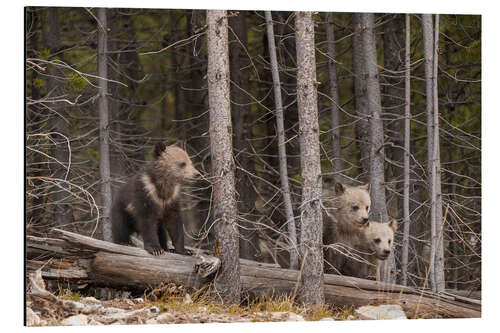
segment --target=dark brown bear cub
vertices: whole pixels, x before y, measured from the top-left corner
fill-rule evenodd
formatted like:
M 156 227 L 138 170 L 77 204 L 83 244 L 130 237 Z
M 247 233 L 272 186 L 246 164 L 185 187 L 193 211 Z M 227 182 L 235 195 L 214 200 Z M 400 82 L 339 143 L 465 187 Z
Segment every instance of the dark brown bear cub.
M 193 183 L 199 178 L 200 174 L 193 166 L 189 157 L 184 150 L 174 145 L 166 147 L 162 144 L 157 144 L 154 149 L 153 160 L 146 165 L 140 172 L 135 175 L 122 187 L 113 203 L 111 218 L 113 242 L 120 244 L 129 244 L 130 236 L 134 231 L 142 236 L 145 250 L 154 255 L 159 255 L 168 250 L 166 232 L 168 231 L 176 253 L 185 254 L 183 224 L 179 212 L 179 205 L 178 198 L 181 186 Z

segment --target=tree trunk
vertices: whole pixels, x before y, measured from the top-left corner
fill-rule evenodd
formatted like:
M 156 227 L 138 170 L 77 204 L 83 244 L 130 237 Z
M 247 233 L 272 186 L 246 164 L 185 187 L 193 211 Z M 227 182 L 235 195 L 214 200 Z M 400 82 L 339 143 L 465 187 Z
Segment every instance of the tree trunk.
M 371 210 L 371 215 L 374 220 L 381 222 L 389 221 L 386 203 L 384 165 L 385 160 L 384 149 L 384 134 L 383 123 L 381 117 L 381 102 L 375 33 L 374 20 L 374 14 L 370 13 L 361 14 L 362 25 L 364 29 L 362 33 L 362 42 L 365 60 L 366 82 L 369 112 L 370 116 L 370 169 L 371 197 L 372 201 Z M 390 256 L 384 263 L 382 267 L 381 274 L 384 281 L 392 281 L 394 278 L 395 264 L 393 252 Z
M 274 31 L 271 12 L 266 10 L 265 14 L 267 29 L 267 35 L 272 73 L 276 111 L 275 111 L 278 142 L 279 161 L 281 186 L 283 194 L 287 224 L 289 241 L 290 263 L 290 268 L 294 269 L 298 268 L 297 239 L 295 220 L 292 205 L 288 180 L 287 159 L 285 141 L 283 109 L 281 94 L 281 86 L 278 68 L 274 35 Z
M 360 156 L 359 160 L 361 164 L 359 175 L 359 180 L 364 182 L 369 181 L 370 161 L 370 123 L 368 122 L 369 114 L 366 80 L 366 75 L 364 63 L 365 58 L 362 43 L 362 33 L 361 14 L 355 12 L 352 16 L 353 23 L 352 49 L 352 57 L 354 77 L 354 95 L 356 111 L 355 113 L 358 118 L 355 125 L 356 137 L 356 141 L 359 148 Z
M 252 150 L 249 143 L 252 139 L 252 116 L 250 108 L 250 85 L 248 67 L 249 63 L 246 51 L 248 44 L 246 15 L 244 10 L 237 15 L 229 18 L 229 25 L 231 28 L 230 37 L 230 70 L 233 84 L 231 85 L 232 113 L 235 130 L 234 137 L 234 146 L 238 168 L 239 166 L 247 171 L 236 169 L 236 188 L 238 195 L 237 203 L 240 220 L 240 257 L 254 260 L 257 252 L 256 236 L 254 220 L 255 198 L 255 193 L 253 185 L 253 181 L 247 172 L 255 175 L 254 159 Z
M 431 238 L 429 269 L 429 278 L 432 291 L 440 291 L 444 290 L 445 281 L 444 276 L 444 263 L 442 230 L 442 210 L 440 172 L 439 143 L 438 107 L 437 78 L 438 70 L 437 66 L 438 54 L 439 16 L 436 16 L 435 30 L 433 30 L 433 22 L 431 14 L 424 14 L 422 17 L 422 26 L 424 46 L 426 90 L 427 133 L 428 151 L 428 165 L 430 196 L 430 216 Z
M 220 261 L 206 253 L 197 249 L 191 248 L 195 256 L 186 256 L 167 252 L 159 256 L 153 256 L 141 248 L 119 245 L 56 229 L 53 234 L 58 238 L 27 237 L 27 271 L 38 270 L 43 278 L 70 281 L 81 284 L 124 286 L 145 289 L 171 282 L 195 289 L 211 280 L 214 272 L 220 269 Z M 481 316 L 481 301 L 449 293 L 435 294 L 425 290 L 351 277 L 326 274 L 324 278 L 325 292 L 325 300 L 329 305 L 355 307 L 374 304 L 400 304 L 411 318 L 434 317 L 452 317 L 475 318 Z M 269 265 L 240 258 L 242 290 L 251 297 L 274 296 L 285 295 L 289 297 L 296 295 L 297 282 L 301 276 L 299 271 L 279 268 Z M 58 258 L 47 262 L 32 259 L 40 256 Z
M 445 265 L 444 250 L 444 222 L 442 208 L 442 197 L 441 174 L 440 151 L 439 124 L 439 108 L 438 85 L 438 69 L 439 35 L 439 14 L 435 14 L 434 42 L 433 85 L 434 123 L 434 153 L 436 180 L 436 229 L 437 233 L 436 242 L 436 257 L 435 261 L 436 279 L 436 290 L 440 292 L 444 291 L 446 285 L 444 269 Z
M 299 113 L 299 136 L 301 163 L 302 191 L 300 241 L 301 266 L 300 297 L 304 303 L 317 305 L 324 303 L 323 276 L 322 235 L 322 216 L 320 206 L 322 187 L 320 160 L 318 113 L 314 31 L 312 12 L 297 12 L 295 21 L 296 27 L 297 77 L 297 102 Z
M 110 170 L 112 198 L 113 198 L 123 185 L 121 177 L 125 177 L 125 161 L 123 153 L 123 148 L 121 145 L 123 141 L 123 132 L 124 128 L 123 123 L 126 119 L 123 115 L 124 111 L 121 107 L 119 92 L 119 85 L 115 83 L 111 83 L 108 91 L 109 95 L 108 103 L 110 122 L 110 138 L 111 142 L 110 147 Z M 114 9 L 108 9 L 107 15 L 110 22 L 108 26 L 112 29 L 108 34 L 108 49 L 113 50 L 119 50 L 119 45 L 115 37 L 121 29 L 118 10 Z M 113 53 L 108 56 L 108 78 L 114 80 L 120 80 L 119 75 L 120 68 L 116 69 L 110 64 L 119 64 L 119 53 Z
M 343 162 L 341 158 L 341 146 L 339 122 L 340 104 L 338 93 L 336 66 L 336 56 L 334 40 L 334 31 L 331 13 L 326 13 L 326 31 L 328 47 L 328 62 L 329 80 L 330 96 L 332 100 L 331 105 L 332 145 L 332 159 L 333 164 L 334 180 L 336 183 L 340 183 L 342 179 Z
M 433 183 L 436 203 L 435 209 L 436 213 L 435 214 L 436 234 L 434 239 L 436 251 L 435 258 L 435 269 L 436 291 L 440 292 L 444 291 L 445 287 L 444 260 L 444 243 L 443 239 L 444 233 L 444 223 L 442 209 L 441 167 L 440 162 L 440 149 L 439 126 L 439 110 L 438 87 L 438 62 L 439 40 L 439 14 L 435 14 L 434 39 L 433 62 L 433 134 L 434 138 L 433 141 L 434 145 L 433 150 L 433 165 L 435 176 L 435 182 Z
M 216 254 L 221 260 L 221 268 L 215 281 L 215 288 L 225 302 L 232 303 L 239 303 L 241 287 L 239 277 L 240 272 L 239 261 L 239 248 L 237 222 L 237 211 L 235 195 L 234 163 L 232 149 L 232 133 L 230 107 L 230 84 L 227 19 L 226 11 L 207 10 L 208 38 L 208 65 L 207 72 L 209 96 L 210 126 L 210 142 L 212 161 L 214 226 L 216 235 Z
M 406 31 L 405 46 L 405 96 L 404 135 L 404 143 L 403 192 L 403 234 L 402 241 L 401 264 L 401 284 L 406 286 L 407 284 L 409 240 L 410 230 L 410 195 L 409 191 L 410 185 L 410 160 L 409 156 L 410 150 L 410 119 L 411 115 L 410 110 L 410 94 L 411 90 L 410 81 L 411 70 L 410 53 L 410 15 L 406 13 L 405 18 Z
M 391 143 L 386 152 L 391 161 L 392 177 L 391 181 L 395 184 L 395 189 L 398 212 L 397 216 L 399 220 L 403 214 L 403 187 L 404 131 L 405 98 L 404 77 L 402 74 L 404 63 L 404 49 L 403 40 L 404 16 L 400 14 L 393 14 L 383 26 L 383 36 L 384 68 L 386 75 L 384 75 L 384 84 L 383 111 L 386 115 L 386 134 Z
M 278 29 L 278 36 L 281 36 L 277 49 L 277 57 L 281 62 L 280 81 L 282 89 L 283 110 L 286 142 L 287 150 L 287 158 L 288 172 L 291 177 L 298 176 L 300 172 L 299 161 L 300 163 L 300 149 L 298 141 L 298 112 L 296 100 L 296 91 L 297 79 L 295 70 L 296 66 L 296 54 L 292 51 L 296 49 L 295 32 L 293 28 L 293 22 L 294 12 L 276 12 L 280 23 L 277 25 Z M 298 193 L 299 189 L 298 187 L 294 190 L 293 183 L 290 183 L 290 190 L 293 207 L 297 207 L 300 200 Z
M 101 220 L 100 219 L 103 240 L 111 241 L 111 229 L 110 216 L 112 200 L 111 195 L 110 170 L 109 137 L 109 130 L 108 89 L 107 78 L 108 80 L 107 67 L 107 39 L 108 27 L 105 7 L 98 9 L 98 67 L 99 103 L 99 168 L 101 181 L 100 182 L 100 194 L 102 211 Z
M 383 27 L 384 31 L 383 38 L 384 67 L 387 72 L 384 78 L 385 82 L 383 104 L 384 112 L 387 116 L 386 125 L 388 140 L 392 143 L 387 151 L 391 164 L 392 176 L 391 180 L 394 184 L 396 196 L 397 208 L 397 219 L 399 220 L 403 214 L 403 174 L 404 152 L 403 148 L 404 142 L 404 129 L 405 95 L 404 82 L 403 75 L 398 75 L 402 70 L 404 65 L 402 53 L 403 47 L 403 15 L 398 14 L 394 14 Z M 393 257 L 401 257 L 398 252 L 399 248 L 394 246 L 393 251 Z M 401 238 L 397 237 L 397 242 L 401 243 Z
M 54 164 L 54 174 L 52 175 L 58 185 L 54 192 L 54 225 L 60 227 L 69 225 L 72 220 L 72 213 L 66 200 L 69 194 L 63 189 L 67 185 L 63 182 L 67 179 L 68 172 L 70 153 L 67 140 L 69 132 L 68 122 L 64 102 L 53 102 L 49 105 L 56 114 L 52 119 L 52 131 L 54 134 L 50 136 L 55 144 L 53 156 L 58 162 Z M 45 37 L 46 43 L 51 55 L 55 57 L 62 58 L 61 48 L 60 29 L 58 8 L 50 7 L 48 15 L 48 31 Z M 47 90 L 47 100 L 55 100 L 64 98 L 64 91 L 62 79 L 64 73 L 58 69 L 56 65 L 48 65 Z

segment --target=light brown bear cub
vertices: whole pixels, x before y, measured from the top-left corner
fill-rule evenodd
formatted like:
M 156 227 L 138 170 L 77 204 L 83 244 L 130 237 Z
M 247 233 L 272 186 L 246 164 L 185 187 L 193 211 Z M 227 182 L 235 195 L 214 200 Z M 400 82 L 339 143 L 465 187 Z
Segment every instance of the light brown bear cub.
M 325 273 L 343 274 L 342 269 L 347 258 L 346 256 L 342 255 L 343 250 L 357 246 L 361 241 L 361 227 L 368 222 L 368 218 L 371 204 L 370 195 L 370 184 L 355 186 L 349 186 L 336 182 L 335 187 L 336 196 L 333 204 L 335 211 L 332 215 L 328 214 L 324 219 L 323 242 L 324 245 L 330 245 L 335 244 L 335 248 L 326 248 L 324 252 L 325 262 Z
M 182 220 L 179 213 L 179 194 L 182 186 L 195 182 L 201 174 L 194 167 L 187 153 L 182 149 L 174 145 L 167 147 L 163 144 L 157 144 L 154 149 L 153 160 L 127 182 L 118 193 L 113 203 L 111 218 L 113 242 L 121 244 L 129 244 L 131 235 L 134 231 L 142 236 L 145 250 L 154 255 L 158 255 L 167 250 L 167 230 L 177 253 L 186 254 L 187 252 L 184 246 L 184 232 Z
M 381 263 L 388 258 L 392 251 L 394 239 L 394 234 L 397 229 L 397 221 L 393 219 L 388 222 L 379 222 L 369 221 L 361 227 L 361 234 L 360 243 L 354 246 L 357 253 L 359 253 L 364 262 L 357 261 L 352 259 L 347 260 L 342 270 L 348 275 L 363 278 L 374 278 L 378 281 L 381 279 L 380 272 Z

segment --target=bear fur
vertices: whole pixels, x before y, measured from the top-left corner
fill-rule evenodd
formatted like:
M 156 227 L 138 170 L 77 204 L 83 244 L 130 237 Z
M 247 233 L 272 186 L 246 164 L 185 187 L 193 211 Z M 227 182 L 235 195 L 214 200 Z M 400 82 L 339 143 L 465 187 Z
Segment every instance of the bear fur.
M 350 186 L 336 182 L 335 187 L 336 196 L 333 202 L 334 214 L 328 214 L 324 217 L 323 240 L 323 244 L 327 246 L 337 243 L 336 247 L 342 247 L 346 249 L 352 248 L 361 243 L 361 227 L 368 222 L 369 213 L 371 204 L 370 193 L 370 184 L 366 184 L 358 186 Z M 345 263 L 346 257 L 332 248 L 325 248 L 324 255 L 325 262 L 324 269 L 326 273 L 342 274 L 342 268 Z
M 387 259 L 391 253 L 394 239 L 394 234 L 397 229 L 397 221 L 393 219 L 388 222 L 379 222 L 369 221 L 360 227 L 361 235 L 358 239 L 359 244 L 351 244 L 354 248 L 354 253 L 360 256 L 360 260 L 356 260 L 349 258 L 345 260 L 344 265 L 341 269 L 343 274 L 363 278 L 374 278 L 379 282 L 381 278 L 380 273 L 380 267 L 383 261 Z
M 174 246 L 176 253 L 187 254 L 184 244 L 184 230 L 182 220 L 180 216 L 179 195 L 182 186 L 194 183 L 200 177 L 200 173 L 195 169 L 187 153 L 182 149 L 174 145 L 169 146 L 159 143 L 154 147 L 153 159 L 139 172 L 132 177 L 119 191 L 113 203 L 111 215 L 112 234 L 113 242 L 120 244 L 130 244 L 130 235 L 134 232 L 142 236 L 145 250 L 154 255 L 159 255 L 168 250 L 166 232 L 168 232 Z

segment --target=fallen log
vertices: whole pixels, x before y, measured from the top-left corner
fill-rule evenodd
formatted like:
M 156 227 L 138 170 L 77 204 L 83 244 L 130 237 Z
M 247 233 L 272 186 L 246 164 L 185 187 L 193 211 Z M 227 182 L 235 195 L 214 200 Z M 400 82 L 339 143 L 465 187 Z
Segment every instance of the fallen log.
M 201 250 L 193 249 L 194 256 L 186 256 L 173 253 L 165 253 L 156 257 L 141 248 L 110 243 L 62 230 L 54 229 L 54 238 L 42 238 L 27 236 L 28 270 L 34 270 L 42 267 L 42 277 L 50 279 L 65 279 L 105 286 L 146 288 L 169 282 L 173 282 L 197 289 L 206 283 L 211 281 L 220 264 L 220 260 Z M 324 274 L 325 302 L 338 306 L 357 306 L 379 304 L 399 304 L 412 317 L 426 317 L 427 315 L 460 318 L 476 318 L 481 316 L 481 301 L 451 294 L 436 294 L 429 291 L 399 285 L 343 276 Z M 243 291 L 251 296 L 276 295 L 283 294 L 295 296 L 300 278 L 300 271 L 278 268 L 274 265 L 240 259 L 240 273 Z M 54 258 L 48 262 L 37 260 L 34 256 L 50 256 Z

